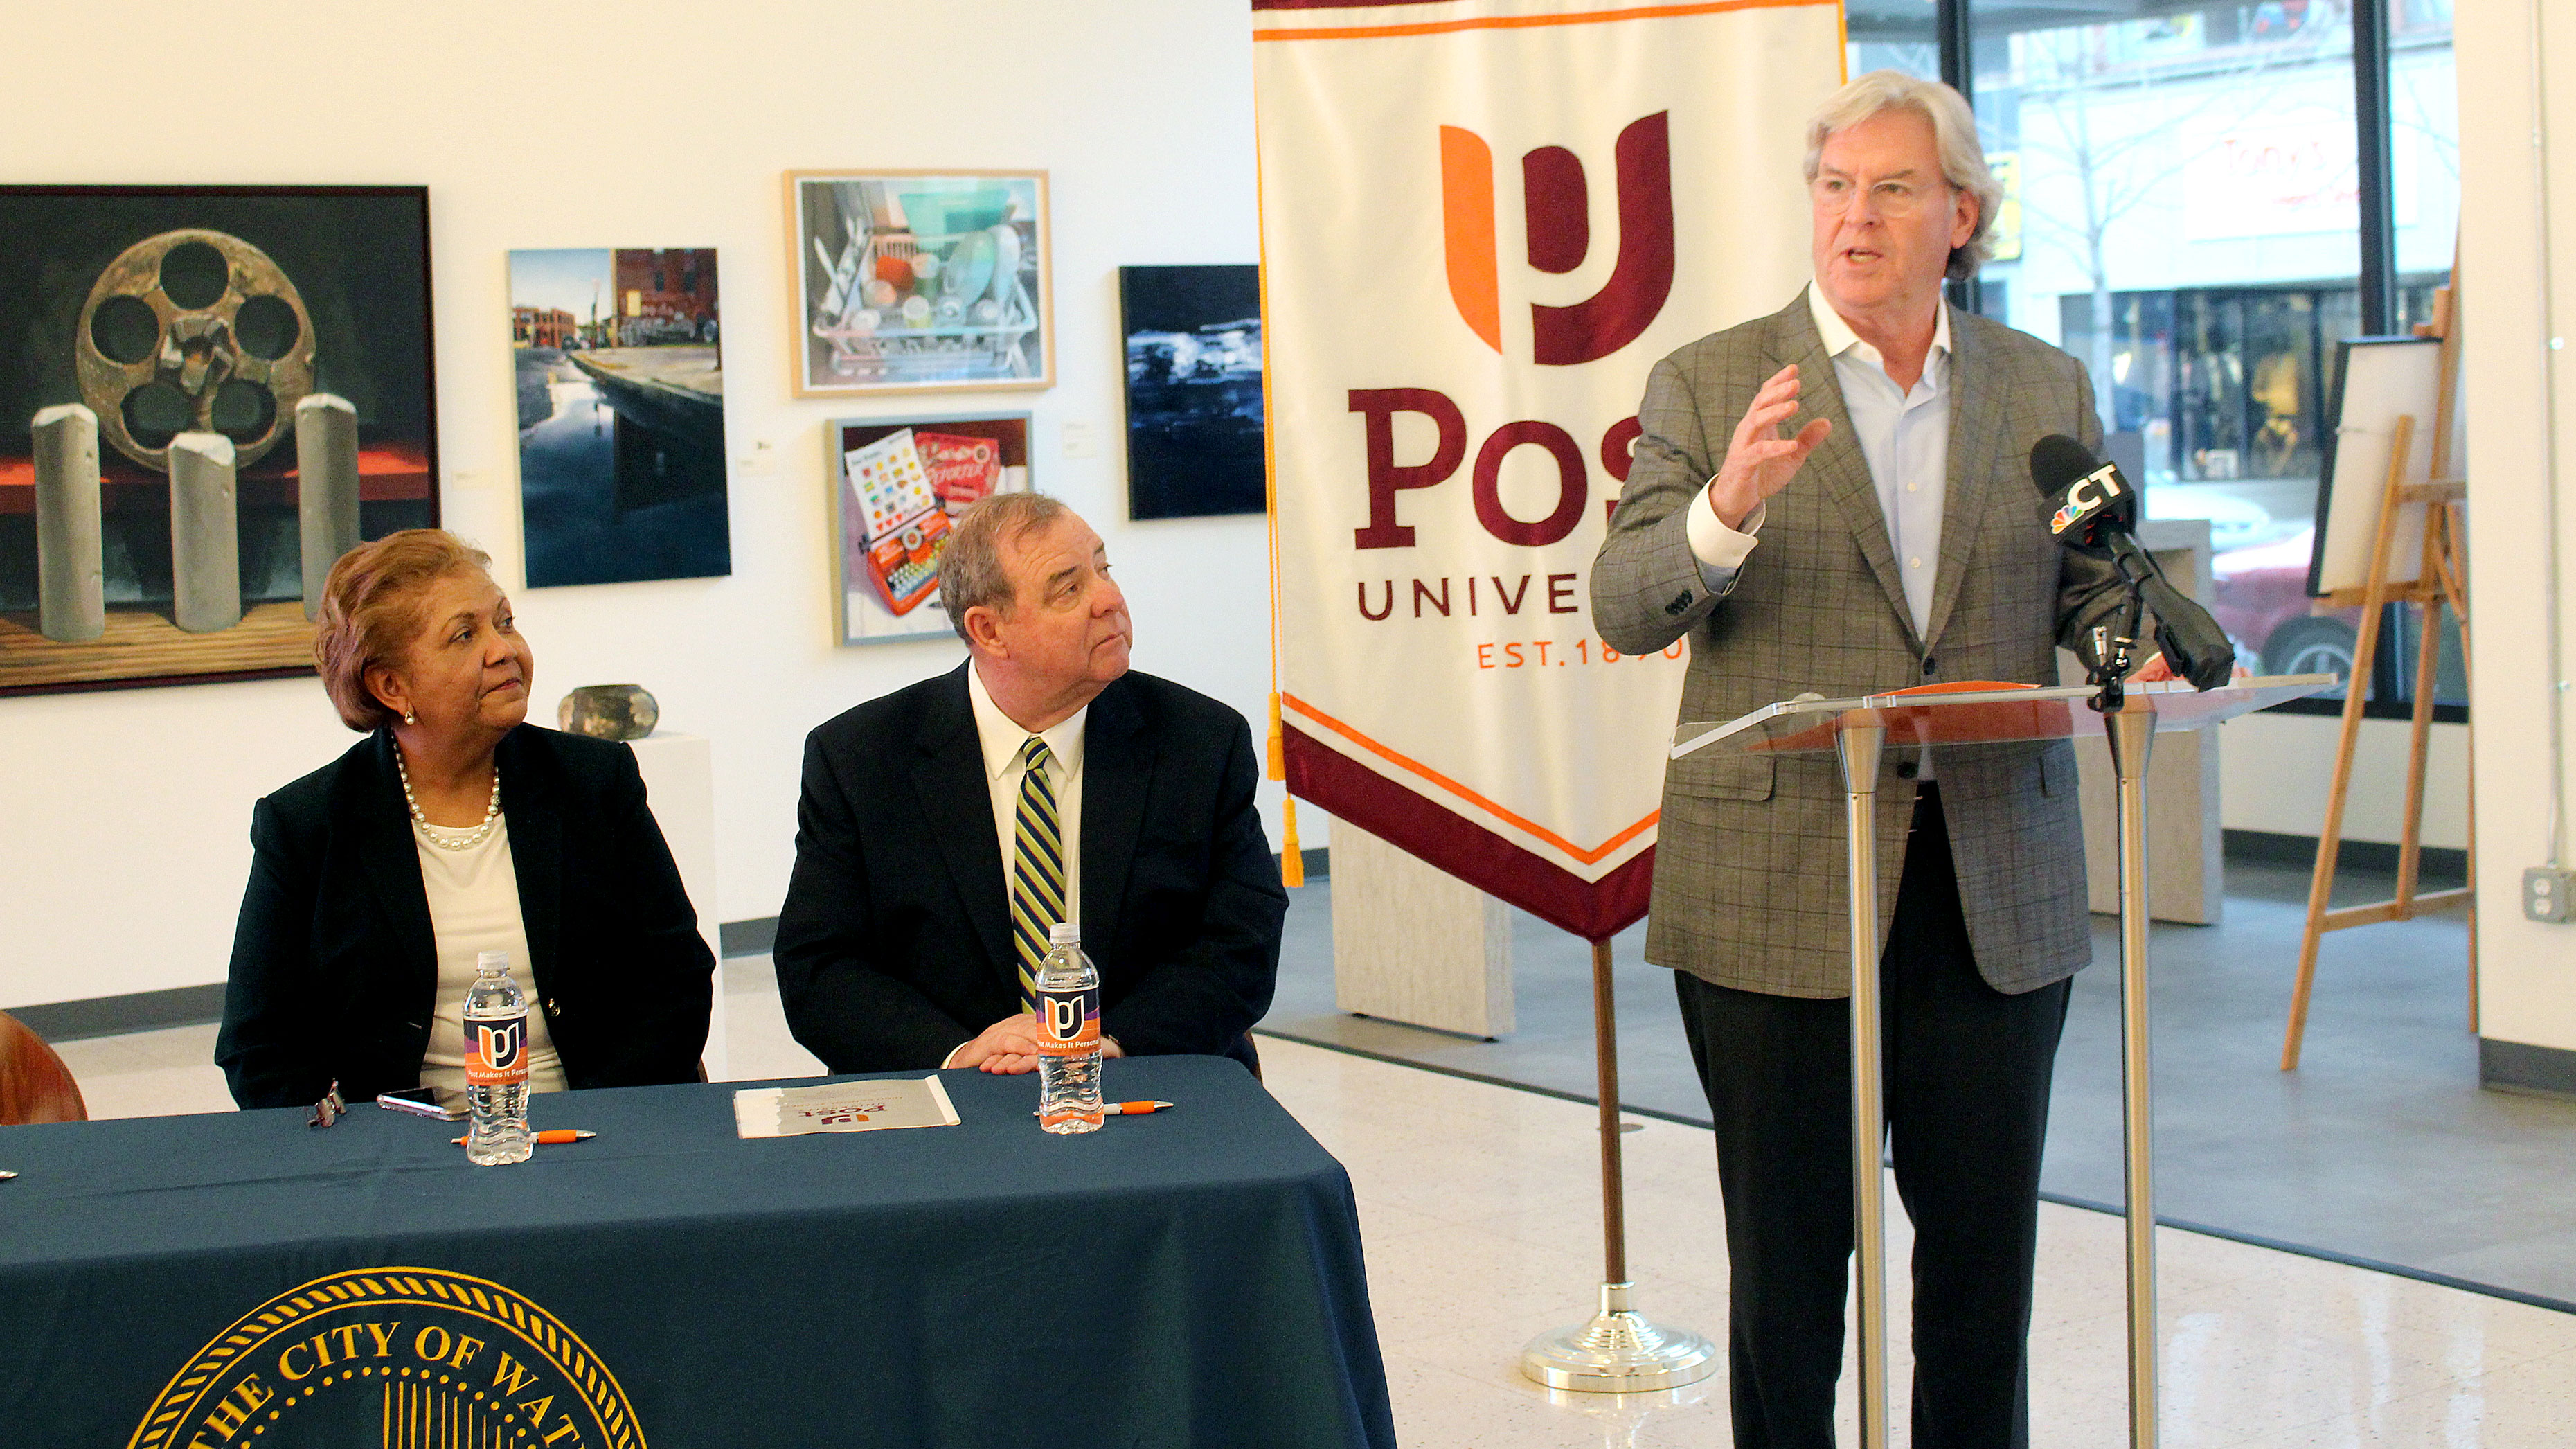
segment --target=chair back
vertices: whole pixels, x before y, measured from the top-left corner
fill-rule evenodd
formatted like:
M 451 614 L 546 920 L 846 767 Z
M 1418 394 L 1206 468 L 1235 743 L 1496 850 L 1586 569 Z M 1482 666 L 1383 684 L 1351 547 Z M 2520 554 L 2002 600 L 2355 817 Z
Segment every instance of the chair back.
M 75 1080 L 57 1053 L 35 1033 L 13 1017 L 0 1012 L 0 1126 L 87 1120 L 86 1106 Z

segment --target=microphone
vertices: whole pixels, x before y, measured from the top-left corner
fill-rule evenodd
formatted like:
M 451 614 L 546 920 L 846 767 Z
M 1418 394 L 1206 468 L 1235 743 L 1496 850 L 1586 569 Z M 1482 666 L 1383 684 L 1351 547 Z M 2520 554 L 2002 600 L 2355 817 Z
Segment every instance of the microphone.
M 2030 467 L 2035 487 L 2052 504 L 2047 521 L 2052 534 L 2063 545 L 2098 558 L 2114 557 L 2107 536 L 2133 534 L 2138 512 L 2138 495 L 2113 462 L 2099 460 L 2075 438 L 2053 433 L 2040 439 L 2031 450 Z
M 2223 628 L 2200 605 L 2172 587 L 2152 557 L 2134 538 L 2139 493 L 2114 464 L 2099 459 L 2075 438 L 2054 434 L 2041 438 L 2031 450 L 2030 467 L 2050 531 L 2061 545 L 2090 556 L 2112 560 L 2156 618 L 2156 640 L 2174 671 L 2202 691 L 2223 687 L 2233 677 L 2234 649 Z

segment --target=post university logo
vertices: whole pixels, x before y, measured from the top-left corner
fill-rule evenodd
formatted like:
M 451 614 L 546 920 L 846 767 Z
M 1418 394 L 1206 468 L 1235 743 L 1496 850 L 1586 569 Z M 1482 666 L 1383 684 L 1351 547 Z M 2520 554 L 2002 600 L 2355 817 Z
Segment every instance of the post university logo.
M 527 1067 L 525 1057 L 526 1019 L 524 1015 L 499 1021 L 469 1023 L 470 1035 L 466 1074 L 469 1085 L 511 1085 L 524 1078 Z
M 222 1332 L 177 1373 L 147 1412 L 128 1449 L 275 1449 L 279 1446 L 382 1446 L 401 1449 L 645 1449 L 645 1440 L 622 1389 L 581 1340 L 546 1311 L 500 1285 L 442 1270 L 389 1266 L 330 1275 L 281 1294 Z
M 1575 365 L 1605 358 L 1642 335 L 1668 299 L 1674 274 L 1675 248 L 1668 111 L 1636 119 L 1621 132 L 1614 145 L 1619 233 L 1613 274 L 1592 297 L 1568 307 L 1533 304 L 1533 360 L 1540 365 Z M 1445 255 L 1450 292 L 1462 320 L 1496 353 L 1502 352 L 1494 166 L 1491 146 L 1464 127 L 1440 127 Z M 1533 269 L 1552 274 L 1570 273 L 1585 262 L 1591 247 L 1586 172 L 1581 158 L 1562 146 L 1532 149 L 1522 159 L 1527 260 Z

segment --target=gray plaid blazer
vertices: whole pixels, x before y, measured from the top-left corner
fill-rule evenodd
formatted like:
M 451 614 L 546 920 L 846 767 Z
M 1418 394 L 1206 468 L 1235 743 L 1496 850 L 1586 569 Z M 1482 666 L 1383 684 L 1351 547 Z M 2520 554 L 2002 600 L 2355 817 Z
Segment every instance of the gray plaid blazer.
M 2047 531 L 2026 460 L 2040 436 L 2065 432 L 2098 449 L 2101 432 L 2082 365 L 2029 335 L 1953 308 L 1948 477 L 1939 566 L 1926 638 L 1913 630 L 1880 505 L 1804 295 L 1780 312 L 1704 338 L 1657 363 L 1646 386 L 1632 468 L 1589 583 L 1600 636 L 1621 651 L 1644 653 L 1690 638 L 1681 721 L 1723 721 L 1810 690 L 1834 699 L 1947 680 L 2056 683 L 2055 646 L 2073 646 L 2122 599 L 2112 567 L 2059 548 Z M 1720 985 L 1799 998 L 1849 994 L 1844 799 L 1834 756 L 1724 756 L 1704 751 L 1666 766 L 1646 958 Z M 2091 960 L 2074 750 L 2059 743 L 1944 747 L 1936 762 L 1966 922 L 1980 974 L 1999 991 L 2021 993 L 2069 976 Z M 1723 460 L 1732 432 L 1764 380 L 1789 362 L 1799 363 L 1805 412 L 1830 419 L 1833 431 L 1769 505 L 1759 543 L 1722 597 L 1709 597 L 1685 534 L 1685 512 Z M 1890 746 L 1877 791 L 1880 938 L 1891 923 L 1913 797 L 1912 750 Z

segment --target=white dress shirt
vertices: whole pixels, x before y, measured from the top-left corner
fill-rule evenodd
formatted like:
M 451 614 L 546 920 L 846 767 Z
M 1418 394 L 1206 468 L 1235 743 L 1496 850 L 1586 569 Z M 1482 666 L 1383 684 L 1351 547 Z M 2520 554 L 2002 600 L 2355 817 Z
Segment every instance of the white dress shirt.
M 970 701 L 982 751 L 1003 874 L 1005 916 L 1016 855 L 1016 813 L 1026 770 L 1022 754 L 1030 733 L 1013 721 L 995 704 L 971 660 L 967 672 Z M 1066 911 L 1077 925 L 1080 917 L 1082 768 L 1088 705 L 1038 735 L 1047 742 L 1051 757 L 1047 774 L 1055 798 L 1063 859 Z M 950 1052 L 940 1066 L 947 1069 L 972 1039 Z
M 980 740 L 1003 870 L 1006 915 L 1009 885 L 1016 855 L 1016 814 L 1025 771 L 1022 753 L 1030 733 L 1006 716 L 993 701 L 972 663 L 967 669 L 970 700 Z M 1066 910 L 1076 924 L 1080 918 L 1080 855 L 1082 762 L 1088 705 L 1038 735 L 1047 743 L 1051 755 L 1048 776 L 1056 804 L 1063 861 Z
M 1886 371 L 1883 354 L 1855 333 L 1812 285 L 1806 290 L 1810 312 L 1835 371 L 1845 407 L 1877 494 L 1908 608 L 1918 638 L 1926 631 L 1939 562 L 1949 442 L 1951 337 L 1945 304 L 1936 308 L 1935 334 L 1920 377 L 1910 390 L 1900 390 Z M 1710 593 L 1724 593 L 1757 541 L 1765 509 L 1759 505 L 1737 530 L 1718 519 L 1713 502 L 1686 514 L 1686 536 Z
M 413 823 L 412 829 L 433 930 L 437 976 L 429 1039 L 421 1066 L 420 1082 L 434 1089 L 442 1105 L 458 1105 L 464 1096 L 466 1039 L 462 1022 L 465 998 L 478 973 L 479 954 L 489 949 L 507 952 L 511 974 L 528 1003 L 526 1047 L 531 1091 L 562 1091 L 568 1084 L 536 994 L 505 813 L 489 837 L 464 851 L 442 848 L 433 839 L 461 840 L 473 831 Z

